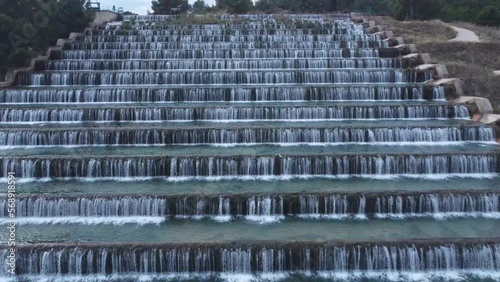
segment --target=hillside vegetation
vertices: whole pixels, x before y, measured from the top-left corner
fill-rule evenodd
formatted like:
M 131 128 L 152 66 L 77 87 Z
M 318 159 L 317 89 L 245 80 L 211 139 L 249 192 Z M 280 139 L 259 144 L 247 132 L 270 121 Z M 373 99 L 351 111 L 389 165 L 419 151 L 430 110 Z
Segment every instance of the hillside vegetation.
M 3 81 L 5 73 L 9 68 L 29 65 L 32 58 L 46 51 L 48 47 L 54 45 L 59 38 L 67 38 L 70 32 L 83 31 L 92 21 L 94 15 L 92 11 L 88 11 L 84 8 L 85 0 L 60 0 L 54 1 L 20 0 L 15 1 L 9 0 L 0 0 L 0 81 Z
M 431 21 L 425 22 L 419 21 L 401 22 L 388 17 L 371 17 L 377 24 L 386 26 L 388 30 L 392 30 L 396 36 L 400 36 L 404 38 L 406 43 L 416 43 L 419 53 L 429 53 L 434 63 L 438 63 L 446 65 L 448 69 L 450 77 L 461 78 L 465 84 L 466 95 L 477 96 L 489 98 L 496 112 L 500 114 L 500 76 L 493 76 L 493 70 L 500 70 L 500 33 L 498 28 L 491 28 L 483 27 L 468 23 L 453 23 L 453 25 L 463 27 L 477 32 L 482 42 L 478 43 L 450 42 L 448 40 L 454 37 L 454 31 L 450 29 L 448 25 L 440 21 Z
M 355 12 L 364 12 L 376 15 L 391 16 L 400 20 L 411 20 L 416 19 L 420 20 L 439 19 L 447 21 L 465 21 L 487 26 L 500 26 L 500 1 L 496 0 L 313 0 L 257 0 L 254 5 L 253 0 L 216 0 L 215 5 L 210 6 L 203 0 L 196 0 L 191 6 L 188 0 L 152 0 L 152 9 L 154 14 L 180 14 L 189 12 L 202 14 L 223 12 L 240 14 L 249 13 L 327 13 L 339 11 Z

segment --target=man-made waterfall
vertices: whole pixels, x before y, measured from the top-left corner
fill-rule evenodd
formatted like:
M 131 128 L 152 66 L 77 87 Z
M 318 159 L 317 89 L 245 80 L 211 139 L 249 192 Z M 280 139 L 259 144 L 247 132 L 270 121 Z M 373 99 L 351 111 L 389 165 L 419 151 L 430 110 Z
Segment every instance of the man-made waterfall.
M 354 128 L 226 128 L 162 129 L 122 129 L 112 127 L 105 129 L 66 129 L 35 131 L 31 130 L 15 131 L 0 131 L 0 146 L 53 146 L 124 145 L 128 144 L 135 145 L 201 144 L 236 144 L 259 143 L 366 143 L 380 142 L 385 143 L 391 142 L 396 143 L 401 142 L 429 142 L 490 141 L 494 140 L 494 133 L 491 127 L 465 127 L 461 128 L 455 127 L 432 127 Z
M 19 254 L 19 274 L 54 274 L 77 275 L 98 274 L 105 275 L 137 273 L 149 274 L 166 273 L 205 273 L 216 272 L 233 273 L 278 272 L 290 271 L 294 272 L 321 271 L 343 272 L 352 271 L 369 272 L 373 271 L 396 272 L 443 271 L 471 271 L 478 270 L 497 271 L 500 266 L 500 244 L 450 244 L 446 245 L 432 244 L 427 246 L 407 244 L 396 245 L 375 245 L 369 244 L 362 246 L 350 245 L 328 246 L 324 245 L 298 246 L 275 246 L 261 247 L 255 246 L 245 247 L 219 248 L 215 246 L 152 246 L 147 248 L 130 246 L 102 247 L 64 247 L 38 246 L 21 248 Z M 5 257 L 5 251 L 0 256 Z
M 467 117 L 467 109 L 461 106 L 433 105 L 431 106 L 388 106 L 368 107 L 346 106 L 314 106 L 302 107 L 296 106 L 282 107 L 278 106 L 242 107 L 224 107 L 196 108 L 190 107 L 184 108 L 180 107 L 150 108 L 100 109 L 95 108 L 81 109 L 0 109 L 0 122 L 68 122 L 91 121 L 182 121 L 205 120 L 224 121 L 235 120 L 308 120 L 363 119 L 425 119 L 454 117 L 459 118 Z
M 482 174 L 495 173 L 498 168 L 498 160 L 496 156 L 482 155 L 395 155 L 374 156 L 366 155 L 352 156 L 318 156 L 310 157 L 288 156 L 257 156 L 213 157 L 170 157 L 102 158 L 38 159 L 3 159 L 0 165 L 3 177 L 7 177 L 9 172 L 15 172 L 18 177 L 29 178 L 100 177 L 172 177 L 237 176 L 314 175 L 333 175 L 432 174 Z
M 259 101 L 306 101 L 311 100 L 315 101 L 358 100 L 414 100 L 423 99 L 424 96 L 438 100 L 444 99 L 444 89 L 440 87 L 432 87 L 430 95 L 424 92 L 424 88 L 420 86 L 380 86 L 374 85 L 342 86 L 337 85 L 321 86 L 302 86 L 284 85 L 280 87 L 251 86 L 233 87 L 224 86 L 201 88 L 172 88 L 168 87 L 128 88 L 95 88 L 89 87 L 85 89 L 24 89 L 0 90 L 0 101 L 7 103 L 30 103 L 34 102 L 45 103 L 100 103 L 111 102 L 115 103 L 124 102 L 221 102 L 226 101 L 230 102 Z
M 16 278 L 10 274 L 12 246 L 0 243 L 0 281 L 273 281 L 496 281 L 500 279 L 500 198 L 499 189 L 500 151 L 495 130 L 470 120 L 468 107 L 445 101 L 457 95 L 455 88 L 431 82 L 439 77 L 435 70 L 415 68 L 422 63 L 409 49 L 385 38 L 391 33 L 371 33 L 379 28 L 355 22 L 347 15 L 189 15 L 186 22 L 182 16 L 171 15 L 123 16 L 128 23 L 117 22 L 94 28 L 51 53 L 50 60 L 35 63 L 35 70 L 18 72 L 16 86 L 0 90 L 0 177 L 7 188 L 8 178 L 17 177 L 16 199 L 0 198 L 0 241 L 8 243 L 7 227 L 16 222 Z
M 293 71 L 275 69 L 259 71 L 251 70 L 227 70 L 216 72 L 208 71 L 204 72 L 187 70 L 183 72 L 171 71 L 160 72 L 156 71 L 141 72 L 137 71 L 131 72 L 94 72 L 90 73 L 84 72 L 47 72 L 43 74 L 33 74 L 28 77 L 21 73 L 18 77 L 18 82 L 22 85 L 59 85 L 63 86 L 80 85 L 124 85 L 145 84 L 149 85 L 194 84 L 264 84 L 319 83 L 384 83 L 421 82 L 430 79 L 430 73 L 419 73 L 418 71 L 384 70 L 303 70 L 297 69 Z
M 345 68 L 347 69 L 356 68 L 379 68 L 386 69 L 399 67 L 403 64 L 400 60 L 392 58 L 383 58 L 351 59 L 346 60 L 338 59 L 290 59 L 275 59 L 269 60 L 243 59 L 225 60 L 221 59 L 205 60 L 154 60 L 136 61 L 132 60 L 124 61 L 80 61 L 76 60 L 70 61 L 48 62 L 46 68 L 50 70 L 64 71 L 93 70 L 162 70 L 178 69 L 189 70 L 214 69 L 219 69 L 223 70 L 228 69 L 311 69 Z M 123 48 L 127 48 L 126 44 Z M 166 46 L 158 46 L 161 48 Z
M 282 220 L 288 217 L 298 217 L 306 219 L 370 219 L 385 218 L 402 219 L 416 217 L 433 217 L 437 219 L 471 217 L 500 218 L 500 195 L 496 193 L 455 194 L 451 193 L 391 195 L 369 194 L 320 194 L 298 195 L 291 194 L 258 196 L 242 195 L 208 196 L 179 196 L 161 197 L 157 196 L 127 197 L 96 197 L 92 198 L 80 197 L 71 198 L 63 197 L 34 197 L 22 198 L 17 201 L 17 215 L 20 222 L 26 224 L 66 223 L 97 224 L 109 223 L 120 224 L 145 221 L 150 223 L 154 220 L 163 221 L 167 219 L 200 219 L 207 218 L 217 220 L 246 219 L 252 221 L 264 222 Z M 8 218 L 8 200 L 0 200 L 0 223 L 6 223 Z

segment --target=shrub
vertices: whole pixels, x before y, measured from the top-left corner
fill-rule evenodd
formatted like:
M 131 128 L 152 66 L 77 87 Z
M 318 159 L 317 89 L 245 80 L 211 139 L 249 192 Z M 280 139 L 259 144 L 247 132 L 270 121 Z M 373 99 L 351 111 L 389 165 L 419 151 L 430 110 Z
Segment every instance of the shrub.
M 477 20 L 478 24 L 482 25 L 491 26 L 500 25 L 500 12 L 498 8 L 491 6 L 487 6 L 480 11 L 477 17 Z

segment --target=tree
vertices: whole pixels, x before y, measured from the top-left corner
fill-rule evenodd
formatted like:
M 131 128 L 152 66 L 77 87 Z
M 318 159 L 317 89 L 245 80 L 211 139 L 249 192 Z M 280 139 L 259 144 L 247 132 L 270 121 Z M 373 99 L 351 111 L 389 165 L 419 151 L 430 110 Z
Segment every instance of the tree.
M 244 14 L 249 12 L 254 8 L 252 0 L 216 0 L 216 5 L 219 9 L 228 10 L 228 12 L 233 13 L 240 14 Z
M 398 0 L 396 7 L 395 16 L 397 19 L 404 20 L 425 20 L 437 18 L 441 17 L 441 11 L 445 3 L 441 0 Z
M 496 7 L 491 6 L 487 6 L 482 9 L 479 13 L 477 17 L 477 22 L 482 25 L 491 26 L 500 25 L 500 12 L 498 8 Z
M 199 13 L 197 14 L 205 13 L 207 11 L 208 7 L 205 2 L 204 0 L 198 0 L 193 3 L 192 7 L 194 11 L 194 13 Z
M 336 1 L 334 0 L 318 0 L 316 1 L 306 1 L 304 2 L 308 4 L 309 10 L 310 12 L 319 13 L 325 13 L 333 11 L 336 9 Z
M 53 23 L 57 28 L 57 32 L 59 38 L 74 31 L 81 31 L 85 29 L 92 22 L 95 15 L 93 10 L 90 11 L 82 9 L 86 1 L 84 0 L 58 0 L 59 10 L 58 17 L 55 18 Z
M 153 0 L 152 3 L 152 9 L 154 14 L 164 15 L 179 14 L 184 13 L 188 11 L 190 7 L 188 0 Z
M 70 32 L 80 32 L 90 25 L 94 16 L 94 12 L 85 8 L 86 0 L 59 0 L 50 2 L 39 0 L 0 0 L 0 80 L 3 80 L 3 74 L 8 68 L 25 65 L 30 62 L 32 57 L 45 52 L 48 47 L 55 44 L 59 38 L 67 38 Z
M 274 0 L 258 0 L 255 4 L 255 6 L 258 11 L 267 12 L 271 12 L 277 9 L 278 8 Z
M 293 12 L 325 13 L 332 12 L 337 10 L 337 0 L 317 0 L 313 1 L 309 0 L 260 0 L 256 2 L 255 8 L 260 11 L 268 12 L 272 12 L 278 9 L 287 10 Z
M 418 0 L 398 0 L 397 7 L 397 12 L 396 17 L 401 20 L 413 20 L 414 18 L 415 5 L 416 5 Z

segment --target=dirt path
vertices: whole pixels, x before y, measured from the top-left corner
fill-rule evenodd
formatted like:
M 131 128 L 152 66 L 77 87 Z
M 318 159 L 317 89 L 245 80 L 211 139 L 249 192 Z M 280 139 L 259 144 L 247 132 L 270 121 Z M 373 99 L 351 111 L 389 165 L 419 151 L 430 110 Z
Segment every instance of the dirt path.
M 452 28 L 457 32 L 457 34 L 456 38 L 449 40 L 451 42 L 480 42 L 480 40 L 476 33 L 470 30 L 457 27 L 453 26 L 449 26 Z
M 453 26 L 449 26 L 452 28 L 457 32 L 457 36 L 453 39 L 449 40 L 449 42 L 480 42 L 478 35 L 474 32 L 470 30 Z M 500 76 L 500 70 L 496 70 L 498 71 L 493 71 L 494 76 Z

